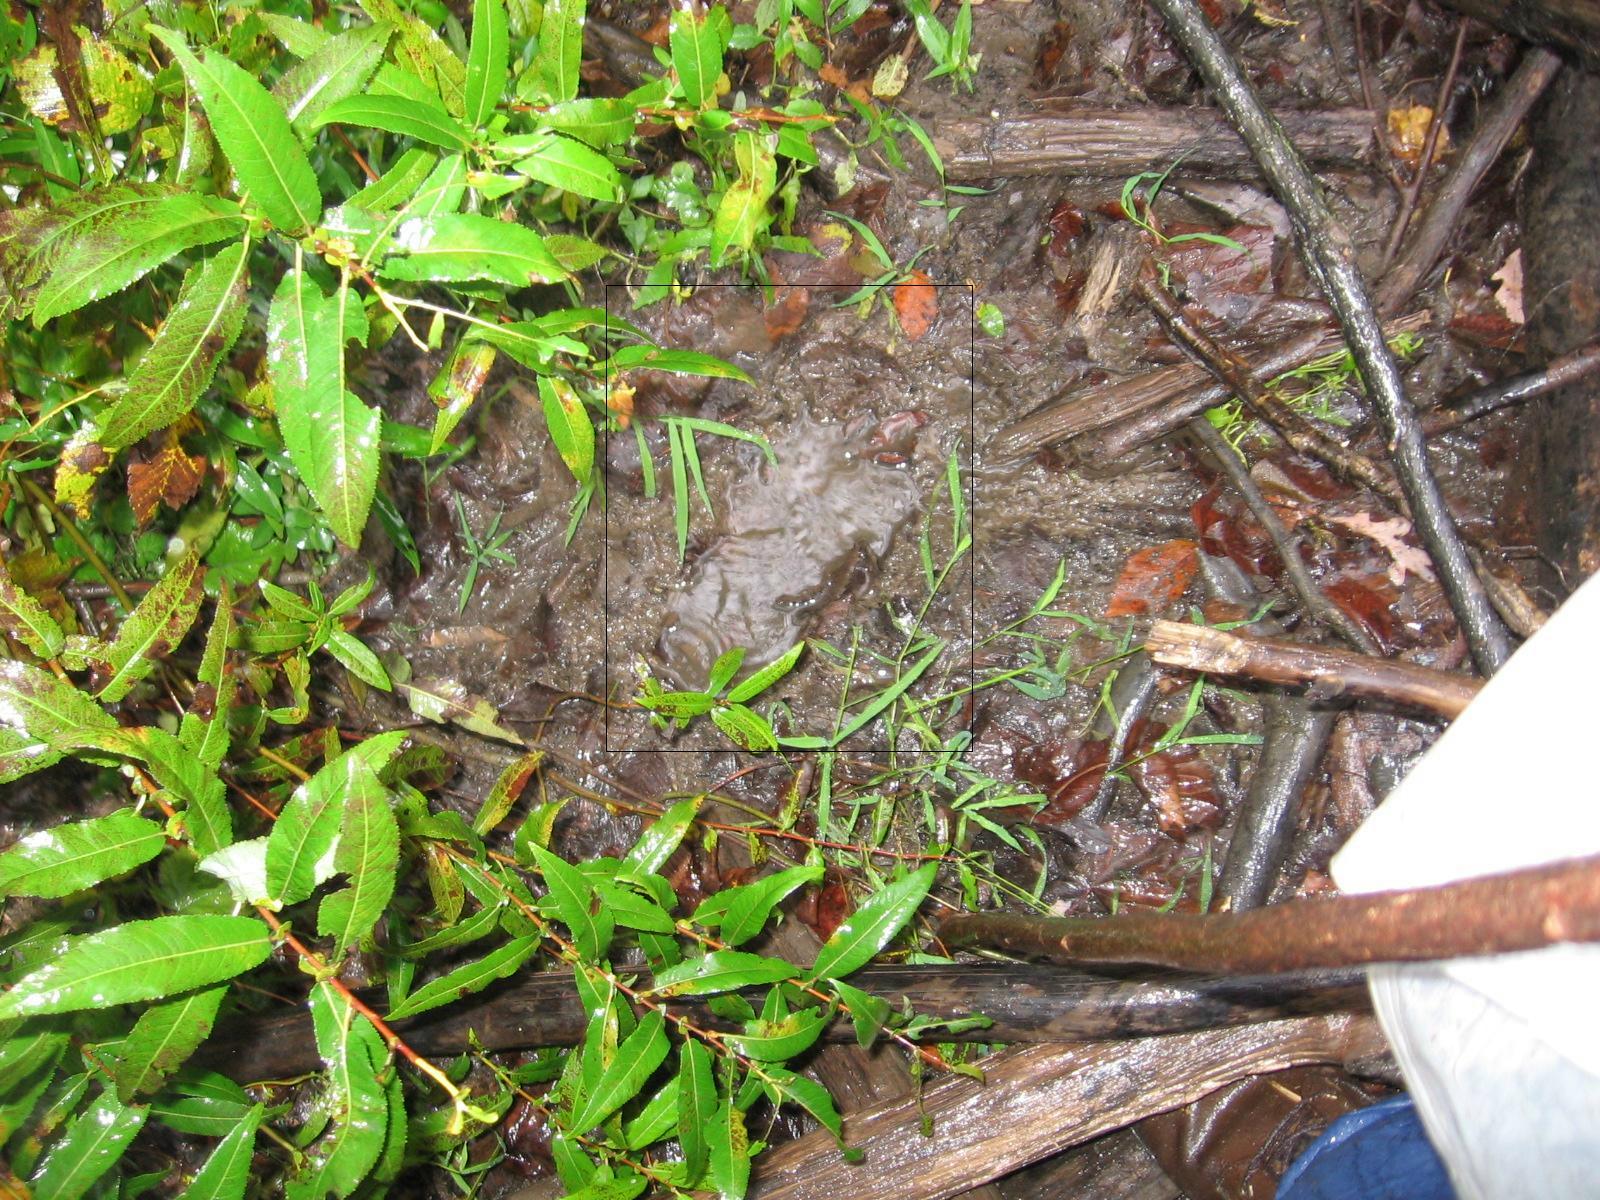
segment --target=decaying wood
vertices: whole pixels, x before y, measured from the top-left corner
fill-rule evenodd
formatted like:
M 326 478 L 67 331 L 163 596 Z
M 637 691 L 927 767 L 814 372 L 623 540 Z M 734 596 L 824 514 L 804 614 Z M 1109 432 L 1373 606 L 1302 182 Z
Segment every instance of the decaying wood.
M 1320 697 L 1358 697 L 1384 700 L 1454 719 L 1481 690 L 1483 681 L 1402 661 L 1273 638 L 1261 637 L 1162 619 L 1154 624 L 1145 646 L 1153 661 L 1165 666 L 1280 684 L 1309 685 Z
M 1425 961 L 1535 949 L 1562 942 L 1600 942 L 1600 855 L 1424 888 L 1296 901 L 1246 912 L 1202 915 L 1137 911 L 1111 918 L 1044 918 L 992 913 L 953 915 L 940 924 L 940 937 L 954 945 L 976 944 L 1064 963 L 1159 965 L 1179 970 L 1241 974 L 1321 968 L 1341 968 L 1383 962 Z
M 1348 232 L 1334 217 L 1313 175 L 1281 126 L 1268 112 L 1223 40 L 1194 0 L 1152 0 L 1168 31 L 1201 76 L 1252 153 L 1291 222 L 1300 257 L 1329 300 L 1362 375 L 1395 472 L 1404 491 L 1418 537 L 1432 560 L 1441 586 L 1481 673 L 1491 675 L 1510 655 L 1510 641 L 1446 505 L 1427 453 L 1422 432 L 1366 283 L 1358 269 Z
M 1365 1007 L 1365 991 L 1359 973 L 1288 975 L 1265 978 L 1115 978 L 1040 964 L 962 964 L 950 966 L 872 966 L 851 977 L 857 987 L 928 1016 L 952 1019 L 983 1013 L 994 1022 L 986 1028 L 950 1035 L 951 1039 L 1020 1043 L 1133 1037 L 1235 1025 L 1295 1015 Z M 422 1054 L 437 1058 L 467 1050 L 469 1030 L 486 1049 L 497 1050 L 580 1043 L 588 1022 L 569 973 L 525 974 L 492 990 L 421 1017 L 396 1021 L 393 1026 Z M 318 1063 L 308 1014 L 302 1011 L 276 1018 L 252 1020 L 247 1032 L 212 1040 L 202 1052 L 202 1059 L 242 1080 L 288 1077 L 314 1068 Z M 848 1110 L 874 1076 L 842 1056 L 829 1067 L 828 1085 L 841 1093 L 840 1105 Z M 860 1051 L 850 1021 L 841 1018 L 827 1032 L 832 1042 L 849 1042 L 828 1049 L 866 1054 L 872 1063 L 893 1062 L 903 1074 L 903 1054 Z M 671 1010 L 689 1015 L 704 1028 L 724 1026 L 701 1005 L 673 1004 Z
M 1201 1032 L 1112 1044 L 1046 1045 L 1006 1051 L 983 1060 L 985 1082 L 953 1076 L 927 1086 L 918 1096 L 845 1118 L 845 1143 L 865 1149 L 861 1163 L 845 1162 L 828 1133 L 811 1134 L 774 1149 L 757 1161 L 751 1195 L 768 1200 L 939 1200 L 1142 1118 L 1189 1102 L 1240 1077 L 1312 1062 L 1341 1062 L 1372 1053 L 1384 1043 L 1374 1021 L 1363 1016 L 1336 1016 L 1267 1023 L 1236 1030 Z M 923 1136 L 924 1115 L 932 1121 L 934 1137 Z
M 1126 109 L 1067 102 L 1033 113 L 944 123 L 934 138 L 951 180 L 962 181 L 1044 174 L 1108 178 L 1120 178 L 1181 160 L 1182 171 L 1193 174 L 1258 175 L 1249 151 L 1220 114 L 1199 108 L 1143 106 Z M 1365 158 L 1374 144 L 1373 114 L 1364 108 L 1282 112 L 1278 115 L 1311 162 L 1350 165 Z
M 1532 42 L 1553 46 L 1567 51 L 1578 57 L 1590 71 L 1600 71 L 1600 0 L 1445 0 L 1451 7 Z
M 1165 1173 L 1134 1130 L 1121 1130 L 1096 1138 L 1041 1161 L 1000 1181 L 999 1188 L 1006 1200 L 1040 1200 L 1046 1198 L 1081 1200 L 1182 1200 L 1182 1191 Z
M 1377 301 L 1381 312 L 1391 315 L 1405 306 L 1459 229 L 1461 216 L 1472 193 L 1499 157 L 1521 123 L 1561 68 L 1560 59 L 1546 50 L 1532 49 L 1496 96 L 1453 165 L 1401 255 L 1385 275 L 1378 288 Z

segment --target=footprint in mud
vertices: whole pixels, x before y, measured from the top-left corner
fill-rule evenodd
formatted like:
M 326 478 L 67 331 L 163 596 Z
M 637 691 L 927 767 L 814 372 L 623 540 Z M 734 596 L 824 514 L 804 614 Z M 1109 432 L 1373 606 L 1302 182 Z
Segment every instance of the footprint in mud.
M 780 461 L 732 483 L 718 508 L 723 515 L 718 532 L 673 599 L 657 645 L 669 676 L 684 687 L 702 686 L 717 655 L 735 646 L 746 647 L 745 674 L 775 659 L 804 636 L 813 614 L 858 584 L 862 566 L 870 568 L 887 553 L 896 531 L 920 505 L 916 487 L 909 473 L 853 453 L 859 438 L 843 426 L 801 421 L 774 445 Z

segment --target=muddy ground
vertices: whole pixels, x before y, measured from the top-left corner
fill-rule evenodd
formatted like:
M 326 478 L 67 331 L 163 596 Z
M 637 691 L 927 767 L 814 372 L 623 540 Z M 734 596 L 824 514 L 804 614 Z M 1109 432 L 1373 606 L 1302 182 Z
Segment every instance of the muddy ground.
M 658 798 L 720 787 L 735 801 L 773 812 L 804 758 L 752 765 L 709 725 L 665 735 L 636 710 L 594 702 L 632 696 L 642 671 L 695 687 L 718 652 L 738 643 L 766 662 L 804 636 L 856 651 L 854 669 L 814 649 L 772 697 L 780 733 L 829 730 L 843 689 L 879 686 L 925 591 L 918 537 L 949 547 L 948 462 L 958 463 L 972 512 L 973 552 L 929 607 L 926 624 L 949 648 L 915 695 L 947 694 L 940 735 L 971 731 L 975 767 L 1049 802 L 1007 815 L 1039 835 L 1021 855 L 985 837 L 1001 873 L 1026 888 L 1046 872 L 1042 900 L 1064 912 L 1105 913 L 1112 904 L 1195 908 L 1198 864 L 1221 861 L 1256 752 L 1249 746 L 1177 747 L 1147 756 L 1085 828 L 1108 757 L 1102 686 L 1156 617 L 1242 615 L 1204 587 L 1201 555 L 1235 563 L 1290 634 L 1315 635 L 1291 601 L 1265 534 L 1203 453 L 1180 433 L 1106 457 L 1092 438 L 1009 457 L 994 450 L 1001 431 L 1055 396 L 1082 395 L 1183 359 L 1131 288 L 1145 253 L 1165 262 L 1193 320 L 1246 355 L 1320 319 L 1326 308 L 1297 257 L 1284 213 L 1251 172 L 1173 171 L 1152 216 L 1166 237 L 1201 231 L 1231 240 L 1166 243 L 1133 228 L 1118 204 L 1127 175 L 988 178 L 983 196 L 947 195 L 909 138 L 909 174 L 869 151 L 843 196 L 821 170 L 804 186 L 796 225 L 820 254 L 771 256 L 772 295 L 719 274 L 678 301 L 635 312 L 626 276 L 593 283 L 587 299 L 643 326 L 663 345 L 713 352 L 749 372 L 754 384 L 642 375 L 634 400 L 659 485 L 650 499 L 632 432 L 609 439 L 605 494 L 567 542 L 571 480 L 549 443 L 529 381 L 510 377 L 478 415 L 472 452 L 441 471 L 401 467 L 394 490 L 417 538 L 422 575 L 394 565 L 367 611 L 374 640 L 407 656 L 417 676 L 463 682 L 597 794 Z M 974 9 L 977 91 L 959 94 L 917 58 L 900 106 L 938 140 L 955 122 L 1049 110 L 1062 103 L 1194 107 L 1208 102 L 1151 12 L 1116 0 L 1055 3 L 992 0 Z M 1428 3 L 1366 8 L 1358 50 L 1349 6 L 1294 0 L 1242 12 L 1224 1 L 1212 12 L 1270 105 L 1287 109 L 1432 107 L 1451 53 L 1458 18 Z M 1388 653 L 1447 668 L 1464 660 L 1463 643 L 1412 538 L 1325 469 L 1254 435 L 1244 442 L 1255 478 L 1281 513 L 1302 523 L 1310 567 L 1327 593 Z M 1407 308 L 1423 331 L 1405 378 L 1419 408 L 1524 367 L 1520 301 L 1501 273 L 1519 242 L 1515 187 L 1528 155 L 1516 143 L 1477 191 L 1442 264 Z M 1324 890 L 1329 855 L 1435 734 L 1437 726 L 1378 706 L 1344 714 L 1308 791 L 1278 896 Z M 1461 522 L 1514 548 L 1528 539 L 1508 523 L 1520 498 L 1506 485 L 1525 417 L 1513 409 L 1435 439 L 1435 465 Z M 1377 278 L 1420 147 L 1413 115 L 1398 136 L 1386 121 L 1362 161 L 1318 172 L 1370 278 Z M 837 307 L 875 269 L 827 209 L 870 225 L 898 264 L 912 259 L 939 288 L 932 324 L 913 338 L 883 305 Z M 1518 58 L 1520 46 L 1476 24 L 1469 28 L 1428 180 L 1437 181 Z M 665 435 L 650 417 L 694 415 L 766 437 L 778 463 L 738 440 L 698 437 L 712 513 L 696 499 L 684 563 L 678 563 Z M 1027 612 L 1063 563 L 1065 583 L 1036 630 L 1069 651 L 1063 684 L 1043 699 L 1008 686 L 971 688 L 1022 661 L 1020 644 L 990 635 Z M 853 82 L 912 39 L 908 20 L 882 3 L 831 54 Z M 486 567 L 464 612 L 456 613 L 466 563 L 453 498 L 480 533 L 498 517 L 516 564 Z M 605 853 L 630 842 L 638 821 L 580 802 L 561 831 L 568 853 Z M 1262 697 L 1248 686 L 1208 689 L 1193 732 L 1258 732 Z M 919 748 L 869 730 L 850 745 L 843 776 L 863 786 Z M 388 411 L 399 420 L 427 420 L 430 362 L 389 362 Z M 1349 385 L 1328 395 L 1322 412 L 1339 438 L 1377 450 L 1365 398 Z M 512 1133 L 509 1158 L 479 1193 L 498 1196 L 543 1168 L 536 1137 Z M 591 19 L 642 36 L 657 28 L 658 6 L 592 4 Z M 1145 747 L 1178 717 L 1188 680 L 1170 678 L 1134 745 Z M 481 795 L 499 762 L 470 752 L 452 788 L 465 808 Z M 367 700 L 355 719 L 384 726 L 404 717 Z M 1003 333 L 985 333 L 974 314 L 985 303 L 1004 316 Z M 1179 1194 L 1157 1169 L 1144 1196 Z

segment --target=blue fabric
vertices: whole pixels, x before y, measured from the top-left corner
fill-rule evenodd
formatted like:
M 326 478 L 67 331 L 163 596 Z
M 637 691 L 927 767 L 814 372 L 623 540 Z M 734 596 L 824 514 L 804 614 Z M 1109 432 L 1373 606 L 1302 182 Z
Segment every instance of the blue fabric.
M 1291 1166 L 1282 1179 L 1277 1194 L 1278 1200 L 1456 1200 L 1444 1166 L 1428 1139 L 1409 1095 L 1402 1094 L 1339 1118 Z

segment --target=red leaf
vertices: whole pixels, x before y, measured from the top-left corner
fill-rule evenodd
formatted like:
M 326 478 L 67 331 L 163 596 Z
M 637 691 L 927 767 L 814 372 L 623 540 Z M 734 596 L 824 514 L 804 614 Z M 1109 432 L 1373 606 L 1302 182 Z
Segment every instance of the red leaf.
M 1177 539 L 1138 551 L 1129 556 L 1115 585 L 1106 613 L 1107 618 L 1138 615 L 1163 610 L 1186 591 L 1198 571 L 1197 545 L 1193 541 Z
M 896 285 L 893 291 L 894 304 L 902 328 L 911 341 L 918 341 L 927 333 L 938 314 L 939 306 L 938 289 L 933 286 L 929 277 L 921 271 L 913 271 L 904 281 Z
M 175 438 L 168 441 L 154 457 L 146 461 L 130 463 L 127 473 L 128 496 L 137 521 L 142 525 L 152 518 L 159 503 L 164 502 L 172 509 L 179 509 L 196 494 L 203 479 L 206 462 L 204 457 L 187 455 Z

